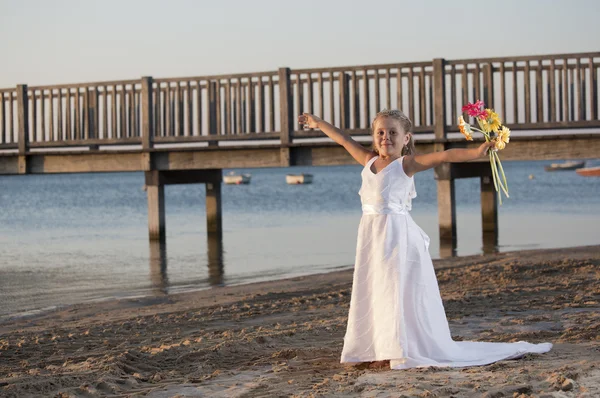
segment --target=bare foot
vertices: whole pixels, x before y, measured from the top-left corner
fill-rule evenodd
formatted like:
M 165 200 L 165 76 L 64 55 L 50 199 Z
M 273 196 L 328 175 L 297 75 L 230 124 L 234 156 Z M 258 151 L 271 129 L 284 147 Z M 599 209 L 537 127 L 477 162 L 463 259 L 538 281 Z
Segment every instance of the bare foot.
M 364 362 L 352 364 L 352 368 L 360 370 L 369 369 L 381 369 L 387 367 L 389 367 L 391 361 L 387 360 L 381 360 L 383 361 Z
M 363 370 L 368 368 L 370 364 L 370 362 L 361 362 L 359 363 L 355 363 L 344 365 L 349 369 Z
M 369 363 L 368 369 L 382 369 L 390 366 L 390 361 L 388 360 L 384 360 L 380 361 L 376 361 Z

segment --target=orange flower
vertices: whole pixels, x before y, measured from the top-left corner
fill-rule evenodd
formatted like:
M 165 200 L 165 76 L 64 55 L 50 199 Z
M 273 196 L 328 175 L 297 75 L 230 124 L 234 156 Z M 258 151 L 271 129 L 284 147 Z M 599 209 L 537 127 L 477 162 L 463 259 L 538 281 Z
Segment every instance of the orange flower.
M 471 141 L 473 140 L 471 132 L 471 127 L 469 124 L 465 122 L 463 117 L 461 115 L 458 120 L 458 126 L 461 133 L 465 136 L 466 140 Z

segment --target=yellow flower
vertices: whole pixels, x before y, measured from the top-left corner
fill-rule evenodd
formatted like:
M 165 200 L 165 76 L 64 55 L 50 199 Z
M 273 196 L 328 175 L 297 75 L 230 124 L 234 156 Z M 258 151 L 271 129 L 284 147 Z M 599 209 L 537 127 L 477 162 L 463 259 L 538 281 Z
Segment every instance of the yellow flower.
M 505 143 L 505 144 L 509 143 L 510 137 L 510 129 L 504 126 L 502 126 L 502 127 L 498 133 L 498 139 Z
M 460 116 L 458 120 L 459 124 L 458 125 L 460 132 L 465 136 L 466 140 L 471 141 L 473 140 L 471 133 L 471 128 L 469 124 L 465 122 L 463 116 Z
M 486 118 L 481 120 L 482 130 L 488 133 L 492 132 L 498 133 L 498 131 L 501 126 L 501 121 L 497 113 L 495 113 L 492 109 L 486 108 L 485 110 L 487 114 Z
M 495 144 L 494 149 L 498 150 L 502 150 L 506 147 L 506 143 L 499 137 L 498 137 L 495 142 Z

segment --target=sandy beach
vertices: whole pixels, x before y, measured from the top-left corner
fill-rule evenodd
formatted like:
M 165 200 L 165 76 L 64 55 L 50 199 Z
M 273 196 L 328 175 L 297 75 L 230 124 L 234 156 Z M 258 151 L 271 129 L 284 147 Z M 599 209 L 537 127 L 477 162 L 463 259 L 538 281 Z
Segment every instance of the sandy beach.
M 121 300 L 78 305 L 30 318 L 13 320 L 0 324 L 0 396 L 13 397 L 45 396 L 53 397 L 136 396 L 161 397 L 357 396 L 374 397 L 529 397 L 600 396 L 600 245 L 565 249 L 525 251 L 439 260 L 434 261 L 450 326 L 455 340 L 552 342 L 556 345 L 550 353 L 473 368 L 451 369 L 430 368 L 399 371 L 343 365 L 339 363 L 351 290 L 352 270 L 262 283 L 218 288 L 170 296 Z

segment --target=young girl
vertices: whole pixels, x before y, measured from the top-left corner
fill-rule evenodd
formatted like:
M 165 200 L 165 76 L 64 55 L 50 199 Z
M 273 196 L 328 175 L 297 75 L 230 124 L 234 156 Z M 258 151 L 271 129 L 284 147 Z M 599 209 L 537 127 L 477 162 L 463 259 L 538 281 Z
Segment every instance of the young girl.
M 517 358 L 527 353 L 543 353 L 551 350 L 551 343 L 531 344 L 526 342 L 502 343 L 459 341 L 452 341 L 431 258 L 428 252 L 429 238 L 410 216 L 411 201 L 416 195 L 413 176 L 418 172 L 432 168 L 444 162 L 463 162 L 483 157 L 495 142 L 487 142 L 474 149 L 454 149 L 417 156 L 411 134 L 412 122 L 399 110 L 385 110 L 377 114 L 372 124 L 373 150 L 366 149 L 342 131 L 313 115 L 305 113 L 297 119 L 306 128 L 319 129 L 336 142 L 344 147 L 357 162 L 364 166 L 360 191 L 363 213 L 359 226 L 356 257 L 348 322 L 341 359 L 342 363 L 372 362 L 375 366 L 389 366 L 394 369 L 430 366 L 445 366 L 456 367 L 482 365 L 505 359 Z

